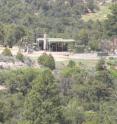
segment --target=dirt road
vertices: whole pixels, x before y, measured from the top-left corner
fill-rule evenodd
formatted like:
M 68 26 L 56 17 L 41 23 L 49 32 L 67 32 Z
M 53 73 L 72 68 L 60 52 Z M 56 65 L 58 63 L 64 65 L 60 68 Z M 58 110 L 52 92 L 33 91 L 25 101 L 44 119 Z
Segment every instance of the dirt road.
M 56 61 L 63 61 L 72 59 L 81 60 L 98 60 L 99 58 L 97 55 L 97 53 L 86 53 L 78 54 L 74 54 L 67 52 L 55 52 L 41 51 L 35 51 L 29 54 L 30 53 L 24 52 L 22 50 L 22 52 L 24 55 L 29 57 L 35 60 L 36 59 L 43 53 L 46 52 L 48 54 L 52 54 Z M 19 49 L 17 48 L 19 47 L 13 47 L 11 50 L 13 55 L 16 55 Z M 0 54 L 2 52 L 4 48 L 2 47 L 0 47 Z M 117 58 L 117 56 L 116 56 L 110 55 L 112 56 L 109 56 L 106 58 L 113 57 Z

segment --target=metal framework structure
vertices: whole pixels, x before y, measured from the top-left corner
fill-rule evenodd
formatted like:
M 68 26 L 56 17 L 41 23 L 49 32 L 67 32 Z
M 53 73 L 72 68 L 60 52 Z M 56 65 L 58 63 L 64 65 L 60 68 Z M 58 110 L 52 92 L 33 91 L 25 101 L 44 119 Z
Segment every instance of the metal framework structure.
M 48 38 L 46 34 L 45 33 L 43 38 L 41 37 L 42 38 L 37 38 L 36 43 L 39 49 L 42 50 L 47 50 L 51 51 L 49 50 L 54 51 L 67 51 L 68 49 L 68 44 L 73 43 L 75 44 L 75 40 L 74 39 L 70 39 L 56 38 Z

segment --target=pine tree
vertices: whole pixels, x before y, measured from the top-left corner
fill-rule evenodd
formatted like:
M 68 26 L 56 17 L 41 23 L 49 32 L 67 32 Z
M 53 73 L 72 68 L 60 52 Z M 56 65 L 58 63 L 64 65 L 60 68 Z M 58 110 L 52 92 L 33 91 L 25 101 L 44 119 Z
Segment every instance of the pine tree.
M 112 14 L 110 14 L 109 13 L 108 18 L 105 22 L 105 25 L 108 36 L 113 37 L 113 36 L 117 36 L 117 4 L 113 4 L 111 8 L 110 7 Z
M 53 76 L 50 70 L 46 69 L 45 69 L 41 71 L 39 76 L 33 83 L 32 89 L 26 99 L 25 104 L 25 108 L 24 112 L 25 118 L 30 124 L 59 124 L 60 114 L 61 109 L 59 96 L 58 94 L 57 85 Z

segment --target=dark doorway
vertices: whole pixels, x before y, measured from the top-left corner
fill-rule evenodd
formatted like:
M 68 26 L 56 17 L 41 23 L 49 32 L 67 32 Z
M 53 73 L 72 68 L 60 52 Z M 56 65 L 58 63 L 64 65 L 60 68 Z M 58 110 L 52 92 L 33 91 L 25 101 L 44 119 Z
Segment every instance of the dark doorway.
M 39 41 L 39 50 L 43 50 L 43 46 L 44 46 L 43 40 L 41 41 Z
M 53 51 L 59 52 L 64 51 L 68 51 L 68 44 L 66 43 L 51 43 L 50 46 L 50 50 Z

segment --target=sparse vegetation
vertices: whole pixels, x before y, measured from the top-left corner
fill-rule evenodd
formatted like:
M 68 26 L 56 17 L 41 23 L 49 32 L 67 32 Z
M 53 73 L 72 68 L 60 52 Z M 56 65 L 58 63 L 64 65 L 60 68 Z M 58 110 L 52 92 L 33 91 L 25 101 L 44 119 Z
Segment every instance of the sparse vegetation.
M 9 48 L 5 48 L 2 53 L 2 55 L 7 56 L 12 56 L 11 50 Z
M 102 21 L 106 19 L 107 19 L 107 15 L 111 13 L 110 8 L 109 10 L 110 4 L 102 6 L 101 5 L 99 10 L 100 11 L 98 11 L 94 13 L 90 13 L 82 16 L 82 19 L 87 22 L 88 21 L 93 20 L 94 21 L 98 21 L 96 20 Z
M 23 54 L 20 52 L 18 52 L 16 56 L 16 59 L 21 60 L 19 61 L 24 62 L 24 58 L 25 59 Z
M 77 64 L 72 60 L 70 60 L 67 66 L 69 67 L 73 67 Z

